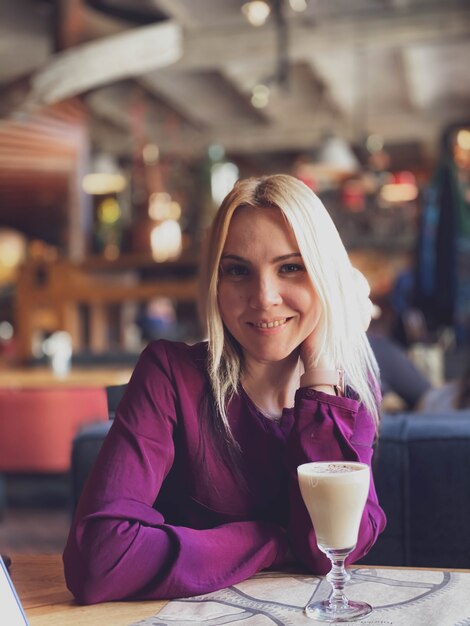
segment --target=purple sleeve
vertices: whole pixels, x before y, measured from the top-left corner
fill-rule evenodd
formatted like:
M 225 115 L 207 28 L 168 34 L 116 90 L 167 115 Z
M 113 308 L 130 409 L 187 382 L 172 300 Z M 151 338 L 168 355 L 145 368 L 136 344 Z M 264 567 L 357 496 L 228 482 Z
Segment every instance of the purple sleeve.
M 295 406 L 295 423 L 287 441 L 286 454 L 290 481 L 289 492 L 290 509 L 288 528 L 288 537 L 295 557 L 302 562 L 314 573 L 325 574 L 330 570 L 331 565 L 327 557 L 318 549 L 310 518 L 301 496 L 296 472 L 298 465 L 311 461 L 327 461 L 336 460 L 359 461 L 371 466 L 372 446 L 375 435 L 375 426 L 372 417 L 358 401 L 348 398 L 332 396 L 310 388 L 302 388 L 297 391 Z M 357 560 L 368 552 L 385 526 L 386 520 L 385 515 L 379 505 L 371 471 L 371 484 L 359 531 L 358 541 L 355 549 L 347 559 L 348 564 Z
M 69 536 L 63 557 L 67 585 L 78 601 L 87 604 L 120 599 L 152 599 L 188 596 L 208 592 L 234 584 L 275 563 L 286 546 L 285 533 L 276 525 L 259 521 L 240 521 L 202 530 L 166 524 L 162 514 L 152 506 L 174 459 L 173 435 L 176 424 L 176 408 L 175 390 L 164 348 L 160 351 L 146 351 L 141 358 L 83 493 Z

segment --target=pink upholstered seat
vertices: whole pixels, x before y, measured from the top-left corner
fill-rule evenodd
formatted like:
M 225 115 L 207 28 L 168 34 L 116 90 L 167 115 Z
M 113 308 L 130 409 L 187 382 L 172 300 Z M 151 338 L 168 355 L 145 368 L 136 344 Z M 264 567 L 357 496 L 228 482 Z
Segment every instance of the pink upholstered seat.
M 72 440 L 82 425 L 97 421 L 104 421 L 108 419 L 107 402 L 105 389 L 100 387 L 72 388 L 61 388 L 13 389 L 0 389 L 0 472 L 67 472 L 70 468 Z

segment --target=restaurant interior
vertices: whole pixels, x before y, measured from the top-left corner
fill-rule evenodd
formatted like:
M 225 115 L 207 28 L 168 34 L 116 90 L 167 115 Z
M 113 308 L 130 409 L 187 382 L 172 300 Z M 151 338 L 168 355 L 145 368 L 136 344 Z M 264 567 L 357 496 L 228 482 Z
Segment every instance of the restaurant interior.
M 77 493 L 77 471 L 82 445 L 95 445 L 85 463 L 91 463 L 109 426 L 114 390 L 126 384 L 141 351 L 152 339 L 164 338 L 192 343 L 205 338 L 198 316 L 198 265 L 202 240 L 219 203 L 238 178 L 284 172 L 300 178 L 325 202 L 354 264 L 369 280 L 374 308 L 370 341 L 385 341 L 423 382 L 423 396 L 467 379 L 467 405 L 437 407 L 400 389 L 398 360 L 382 366 L 386 378 L 376 483 L 390 509 L 388 536 L 371 561 L 400 565 L 470 568 L 470 536 L 464 529 L 470 518 L 469 464 L 470 434 L 470 217 L 470 5 L 463 0 L 275 0 L 256 2 L 235 0 L 0 0 L 0 553 L 57 553 L 63 549 Z M 450 463 L 461 464 L 461 499 L 449 494 Z M 425 473 L 429 490 L 414 481 Z M 427 537 L 421 522 L 434 519 Z M 379 365 L 388 357 L 377 350 Z

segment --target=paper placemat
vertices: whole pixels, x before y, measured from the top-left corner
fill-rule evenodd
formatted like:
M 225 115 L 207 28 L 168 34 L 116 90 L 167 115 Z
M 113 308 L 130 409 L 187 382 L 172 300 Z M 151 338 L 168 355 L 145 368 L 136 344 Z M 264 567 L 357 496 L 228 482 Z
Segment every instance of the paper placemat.
M 325 578 L 296 573 L 263 572 L 243 582 L 216 592 L 185 599 L 172 600 L 156 616 L 134 623 L 129 626 L 194 626 L 198 625 L 215 626 L 309 626 L 325 624 L 305 617 L 302 610 L 311 598 L 323 599 L 329 596 L 330 586 Z M 369 568 L 350 568 L 352 577 L 346 589 L 349 599 L 362 600 L 371 604 L 374 609 L 370 615 L 357 622 L 345 622 L 344 624 L 367 624 L 378 626 L 470 626 L 470 573 L 423 570 L 412 570 Z

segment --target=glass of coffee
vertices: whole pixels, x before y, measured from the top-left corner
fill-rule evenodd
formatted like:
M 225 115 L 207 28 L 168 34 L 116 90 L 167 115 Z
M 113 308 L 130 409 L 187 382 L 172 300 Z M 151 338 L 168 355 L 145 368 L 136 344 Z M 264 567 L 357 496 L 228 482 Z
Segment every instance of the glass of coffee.
M 319 549 L 326 554 L 331 561 L 332 567 L 326 578 L 332 586 L 332 592 L 327 600 L 309 603 L 305 608 L 305 613 L 309 618 L 331 622 L 341 622 L 359 619 L 370 613 L 372 609 L 368 603 L 349 601 L 343 591 L 350 577 L 345 568 L 344 561 L 356 546 L 360 522 L 368 495 L 370 480 L 370 468 L 365 464 L 354 462 L 333 461 L 331 462 L 311 462 L 298 466 L 298 474 L 300 490 L 314 528 Z

